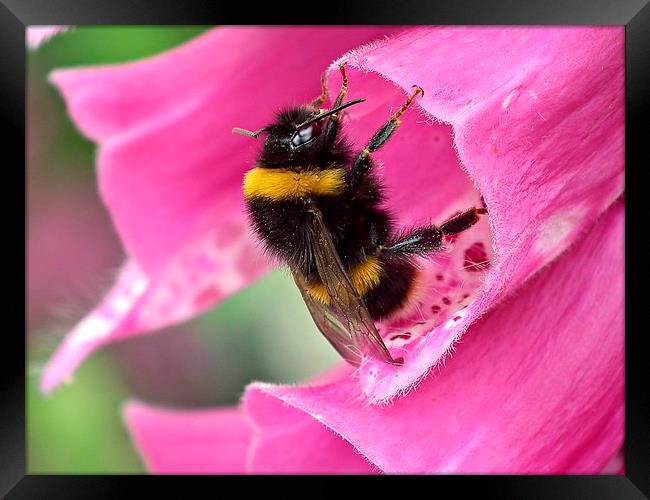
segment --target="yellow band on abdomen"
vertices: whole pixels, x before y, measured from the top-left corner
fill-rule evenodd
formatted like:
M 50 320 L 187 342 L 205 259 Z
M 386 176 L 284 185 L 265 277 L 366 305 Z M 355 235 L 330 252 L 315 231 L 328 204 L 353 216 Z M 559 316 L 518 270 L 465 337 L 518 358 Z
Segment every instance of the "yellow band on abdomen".
M 345 171 L 341 168 L 334 168 L 321 171 L 313 170 L 298 171 L 285 169 L 275 169 L 256 167 L 248 172 L 245 176 L 243 186 L 244 197 L 248 199 L 261 197 L 276 201 L 291 199 L 299 199 L 314 195 L 334 195 L 339 194 L 345 189 Z
M 371 256 L 351 269 L 349 275 L 352 284 L 357 293 L 362 297 L 367 293 L 379 285 L 382 269 L 381 260 L 375 256 Z M 307 283 L 306 290 L 309 295 L 316 300 L 326 305 L 330 305 L 331 299 L 324 284 L 320 282 Z

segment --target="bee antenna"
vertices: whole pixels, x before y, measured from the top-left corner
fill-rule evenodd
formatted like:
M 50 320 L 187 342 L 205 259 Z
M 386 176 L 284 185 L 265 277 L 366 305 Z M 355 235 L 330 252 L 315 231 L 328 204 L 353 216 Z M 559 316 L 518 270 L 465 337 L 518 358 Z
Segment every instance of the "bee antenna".
M 357 99 L 340 105 L 332 109 L 326 111 L 300 124 L 295 126 L 294 128 L 298 129 L 303 127 L 309 124 L 320 120 L 326 117 L 336 113 L 348 107 L 365 101 L 365 99 Z
M 236 127 L 232 129 L 232 132 L 237 134 L 242 135 L 256 139 L 257 139 L 259 135 L 265 131 L 266 131 L 266 127 L 258 130 L 254 132 L 244 129 Z

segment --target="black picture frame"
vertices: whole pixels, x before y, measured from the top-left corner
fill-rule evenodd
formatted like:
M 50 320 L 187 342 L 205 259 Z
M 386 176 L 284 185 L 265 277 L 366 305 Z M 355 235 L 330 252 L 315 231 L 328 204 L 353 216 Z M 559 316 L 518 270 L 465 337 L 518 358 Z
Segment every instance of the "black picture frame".
M 240 2 L 175 1 L 93 0 L 0 0 L 0 38 L 2 46 L 0 101 L 6 132 L 3 149 L 15 153 L 15 161 L 7 160 L 3 171 L 8 188 L 1 199 L 6 205 L 5 229 L 15 227 L 18 234 L 13 238 L 6 234 L 4 249 L 10 252 L 5 263 L 25 261 L 25 218 L 14 226 L 8 223 L 19 212 L 14 205 L 22 199 L 26 211 L 26 176 L 16 166 L 25 163 L 25 28 L 30 25 L 157 24 L 162 25 L 263 24 L 358 24 L 609 25 L 624 25 L 626 37 L 626 192 L 626 204 L 632 203 L 626 214 L 626 263 L 634 271 L 626 281 L 626 359 L 625 476 L 421 476 L 415 479 L 427 482 L 421 485 L 438 496 L 444 482 L 456 497 L 471 493 L 490 498 L 555 499 L 634 499 L 650 497 L 650 417 L 645 352 L 642 348 L 644 300 L 641 273 L 648 268 L 645 241 L 647 207 L 634 208 L 634 191 L 644 189 L 642 179 L 634 183 L 635 172 L 650 164 L 642 135 L 650 101 L 650 6 L 648 0 L 557 0 L 538 2 L 523 0 L 430 2 L 407 0 L 396 2 L 361 1 L 354 4 L 336 1 L 306 6 L 300 3 L 244 5 Z M 51 476 L 26 474 L 25 409 L 25 369 L 26 347 L 14 328 L 7 328 L 3 334 L 0 386 L 2 417 L 0 427 L 0 493 L 9 498 L 110 498 L 132 491 L 134 480 L 147 481 L 146 487 L 187 493 L 183 486 L 188 478 L 214 489 L 214 481 L 238 480 L 234 477 L 190 477 L 162 478 L 150 476 Z M 5 288 L 10 302 L 4 304 L 7 311 L 24 311 L 14 290 L 25 290 L 25 280 L 16 276 L 17 285 Z M 393 481 L 404 492 L 403 476 L 364 479 L 384 489 Z M 313 478 L 332 491 L 336 481 L 350 478 Z M 294 482 L 294 489 L 309 495 L 315 485 L 299 486 Z M 267 476 L 259 479 L 275 483 L 279 478 Z M 4 271 L 18 269 L 17 265 L 9 264 Z M 226 483 L 218 482 L 220 491 Z

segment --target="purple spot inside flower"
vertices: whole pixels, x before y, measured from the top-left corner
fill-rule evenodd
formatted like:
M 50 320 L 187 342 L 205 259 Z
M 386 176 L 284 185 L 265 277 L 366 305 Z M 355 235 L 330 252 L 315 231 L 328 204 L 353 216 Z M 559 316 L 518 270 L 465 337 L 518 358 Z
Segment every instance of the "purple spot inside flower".
M 464 269 L 470 272 L 478 272 L 483 271 L 489 268 L 490 264 L 483 242 L 476 242 L 464 251 Z
M 470 294 L 467 293 L 463 294 L 462 298 L 456 303 L 461 304 L 462 304 L 462 302 L 470 296 L 468 295 Z

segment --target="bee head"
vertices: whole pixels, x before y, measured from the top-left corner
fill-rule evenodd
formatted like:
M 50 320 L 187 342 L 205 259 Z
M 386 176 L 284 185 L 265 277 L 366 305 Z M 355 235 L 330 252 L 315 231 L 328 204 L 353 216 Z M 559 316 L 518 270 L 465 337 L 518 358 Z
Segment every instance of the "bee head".
M 260 166 L 272 168 L 318 164 L 324 153 L 330 149 L 336 137 L 336 133 L 328 133 L 330 120 L 335 119 L 332 115 L 349 106 L 362 102 L 364 99 L 357 99 L 336 107 L 330 110 L 322 110 L 309 106 L 292 107 L 282 111 L 277 116 L 275 122 L 255 132 L 251 132 L 240 129 L 233 129 L 234 132 L 256 138 L 262 133 L 266 134 L 263 149 L 259 159 Z

